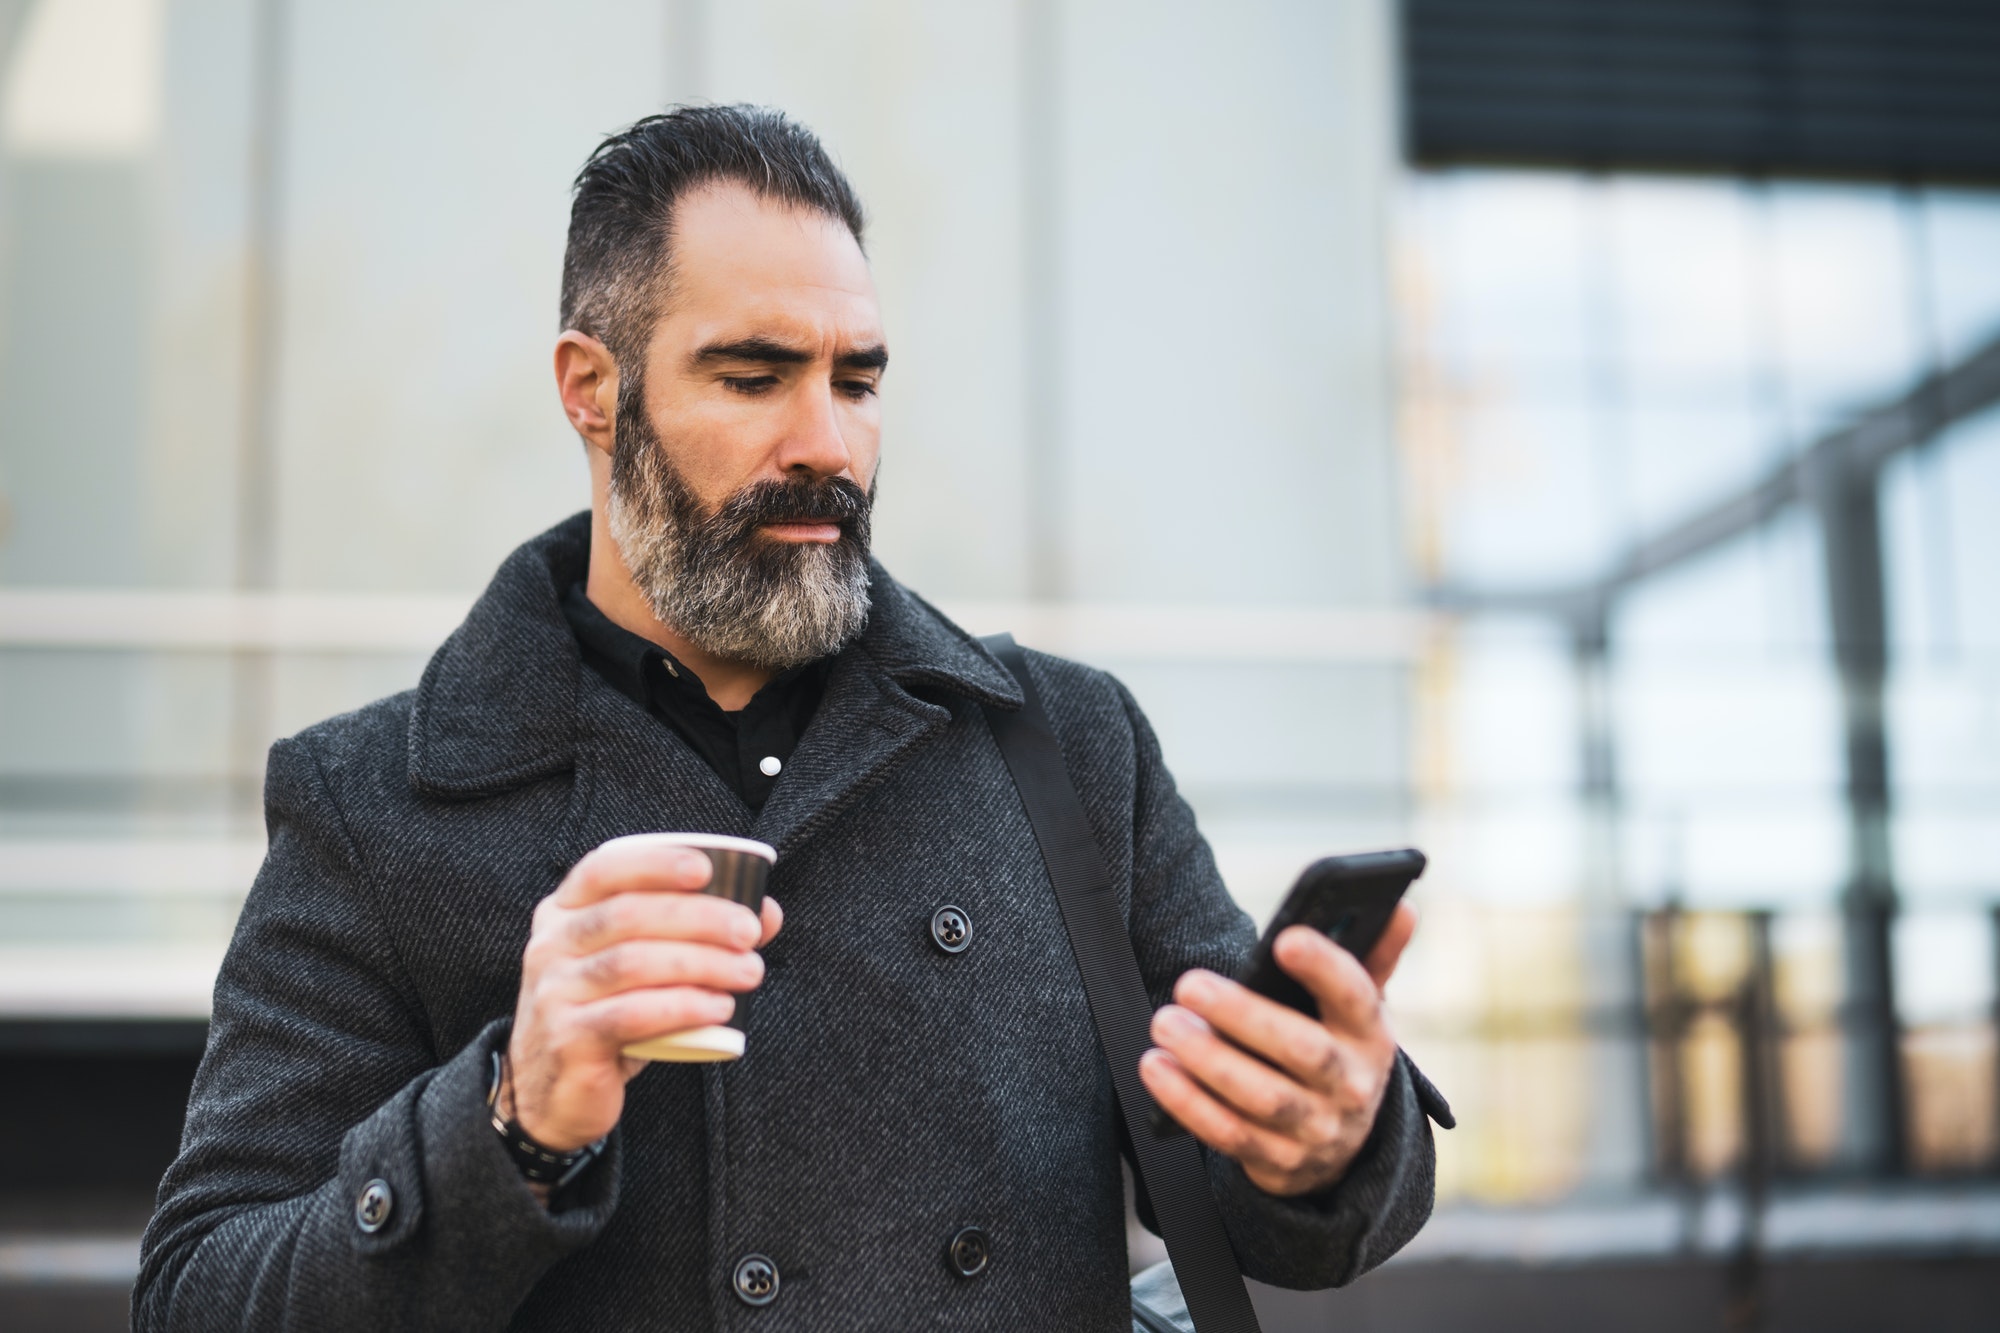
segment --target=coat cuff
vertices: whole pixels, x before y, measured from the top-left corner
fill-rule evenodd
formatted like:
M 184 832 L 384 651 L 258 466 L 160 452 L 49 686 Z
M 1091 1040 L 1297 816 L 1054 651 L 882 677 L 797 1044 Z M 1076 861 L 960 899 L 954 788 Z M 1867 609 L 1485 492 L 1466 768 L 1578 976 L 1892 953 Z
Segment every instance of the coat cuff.
M 1340 1182 L 1316 1194 L 1287 1198 L 1270 1195 L 1251 1182 L 1237 1163 L 1221 1154 L 1209 1153 L 1211 1183 L 1244 1274 L 1271 1285 L 1298 1290 L 1343 1286 L 1380 1264 L 1415 1236 L 1430 1215 L 1435 1194 L 1435 1151 L 1419 1072 L 1400 1050 L 1370 1137 Z
M 408 1247 L 423 1249 L 426 1260 L 463 1273 L 480 1273 L 497 1288 L 518 1287 L 521 1298 L 549 1265 L 595 1238 L 615 1211 L 620 1173 L 619 1135 L 614 1132 L 603 1154 L 547 1208 L 536 1199 L 493 1130 L 486 1104 L 492 1056 L 506 1041 L 510 1023 L 505 1018 L 488 1025 L 450 1061 L 415 1080 L 345 1136 L 342 1146 L 337 1200 L 351 1212 L 343 1227 L 359 1255 L 385 1256 Z M 387 1188 L 388 1208 L 373 1231 L 364 1227 L 363 1200 L 375 1182 Z M 382 1189 L 376 1189 L 375 1206 L 380 1210 Z

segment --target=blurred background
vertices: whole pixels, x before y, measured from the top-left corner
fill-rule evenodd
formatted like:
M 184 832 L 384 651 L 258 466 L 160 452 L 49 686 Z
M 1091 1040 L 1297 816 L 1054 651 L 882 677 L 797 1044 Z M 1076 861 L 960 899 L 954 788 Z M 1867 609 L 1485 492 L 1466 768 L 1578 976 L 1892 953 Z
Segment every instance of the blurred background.
M 272 738 L 411 684 L 510 548 L 587 502 L 586 475 L 549 372 L 569 179 L 602 135 L 677 100 L 754 101 L 784 107 L 826 138 L 872 210 L 870 248 L 893 346 L 877 548 L 891 570 L 963 621 L 1115 670 L 1145 704 L 1239 900 L 1261 919 L 1312 857 L 1414 843 L 1433 858 L 1415 897 L 1426 921 L 1390 995 L 1400 1036 L 1454 1102 L 1461 1128 L 1439 1137 L 1439 1215 L 1404 1257 L 1341 1294 L 1259 1293 L 1268 1328 L 1989 1328 L 2000 1305 L 2000 523 L 2000 10 L 1976 0 L 565 0 L 0 0 L 0 1139 L 0 1325 L 118 1328 L 153 1184 L 172 1153 L 219 958 L 261 853 L 261 757 Z

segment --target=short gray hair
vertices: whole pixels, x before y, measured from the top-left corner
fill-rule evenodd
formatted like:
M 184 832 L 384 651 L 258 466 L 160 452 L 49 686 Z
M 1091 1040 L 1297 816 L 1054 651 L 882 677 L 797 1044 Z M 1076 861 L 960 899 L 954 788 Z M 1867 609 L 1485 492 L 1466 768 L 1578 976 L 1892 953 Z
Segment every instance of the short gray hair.
M 601 142 L 575 180 L 561 291 L 561 325 L 602 340 L 622 367 L 636 366 L 658 314 L 669 264 L 673 209 L 681 196 L 719 180 L 740 183 L 765 198 L 813 209 L 843 223 L 859 244 L 864 236 L 865 214 L 852 186 L 813 133 L 777 110 L 747 105 L 684 106 L 641 120 Z

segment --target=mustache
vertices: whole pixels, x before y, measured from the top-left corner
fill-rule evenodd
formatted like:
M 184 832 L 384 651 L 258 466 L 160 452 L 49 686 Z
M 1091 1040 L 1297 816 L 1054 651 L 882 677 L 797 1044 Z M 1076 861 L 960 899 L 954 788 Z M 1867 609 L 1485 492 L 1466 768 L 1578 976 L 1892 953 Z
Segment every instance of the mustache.
M 830 522 L 840 525 L 850 535 L 865 535 L 872 502 L 870 495 L 852 480 L 836 477 L 817 481 L 802 477 L 758 481 L 733 494 L 703 526 L 712 537 L 724 540 L 745 540 L 760 526 L 773 523 Z

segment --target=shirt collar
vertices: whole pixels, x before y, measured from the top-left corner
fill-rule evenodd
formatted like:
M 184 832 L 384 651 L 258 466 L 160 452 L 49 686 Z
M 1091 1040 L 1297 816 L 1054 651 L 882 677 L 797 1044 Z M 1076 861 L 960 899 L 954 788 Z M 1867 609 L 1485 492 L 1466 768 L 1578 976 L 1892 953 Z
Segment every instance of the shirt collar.
M 575 633 L 583 655 L 616 689 L 642 701 L 650 689 L 648 666 L 655 661 L 670 665 L 670 674 L 677 676 L 683 669 L 669 651 L 611 621 L 587 596 L 583 581 L 572 582 L 562 597 L 562 612 Z
M 614 686 L 643 707 L 662 689 L 670 692 L 683 704 L 734 721 L 739 717 L 717 706 L 698 676 L 666 648 L 615 623 L 587 597 L 585 580 L 572 582 L 562 597 L 562 612 L 576 636 L 584 659 Z M 831 656 L 778 673 L 765 683 L 739 713 L 747 717 L 779 704 L 794 684 L 811 674 L 823 674 L 832 660 Z

